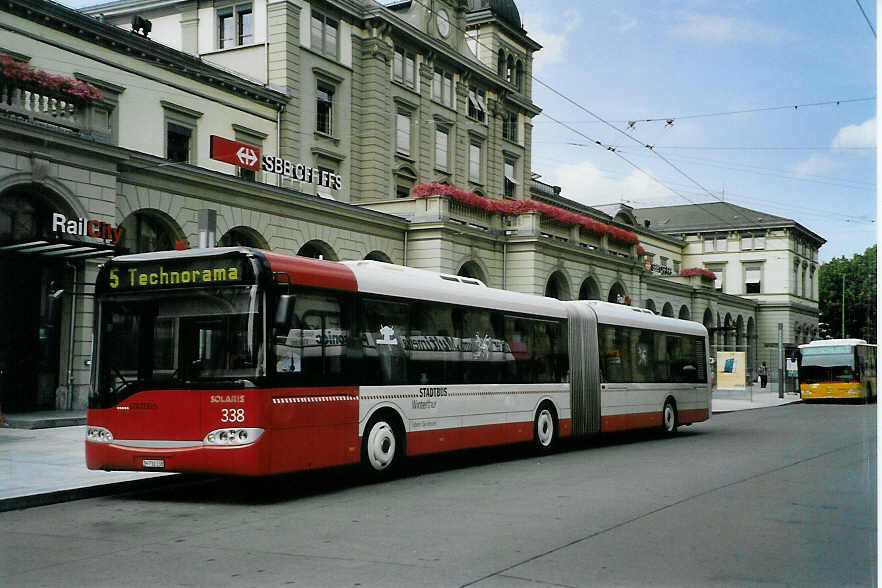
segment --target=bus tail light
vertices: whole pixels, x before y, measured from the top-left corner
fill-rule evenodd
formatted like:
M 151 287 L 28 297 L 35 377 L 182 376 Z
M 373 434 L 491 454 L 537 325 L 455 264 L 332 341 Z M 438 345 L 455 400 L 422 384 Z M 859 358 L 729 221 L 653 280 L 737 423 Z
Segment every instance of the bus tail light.
M 113 442 L 114 438 L 111 432 L 107 429 L 103 427 L 93 426 L 87 426 L 86 439 L 88 441 L 104 443 L 109 443 Z
M 262 434 L 265 429 L 259 428 L 226 428 L 214 430 L 208 433 L 203 441 L 206 445 L 229 446 L 234 446 L 243 445 L 255 442 Z

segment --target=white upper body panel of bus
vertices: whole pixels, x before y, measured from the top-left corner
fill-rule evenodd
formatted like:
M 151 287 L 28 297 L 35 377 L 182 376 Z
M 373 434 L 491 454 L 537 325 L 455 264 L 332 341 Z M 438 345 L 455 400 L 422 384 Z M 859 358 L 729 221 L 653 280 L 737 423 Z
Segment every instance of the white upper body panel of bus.
M 648 310 L 619 304 L 595 300 L 588 300 L 584 301 L 571 301 L 566 304 L 586 304 L 594 311 L 599 323 L 633 327 L 654 330 L 694 335 L 703 337 L 707 337 L 707 330 L 701 323 L 685 320 L 660 316 Z
M 810 342 L 806 344 L 800 344 L 798 348 L 833 346 L 846 346 L 865 345 L 867 344 L 866 340 L 853 338 L 847 338 L 845 339 L 838 339 L 816 340 Z
M 565 318 L 567 314 L 562 302 L 556 299 L 531 295 L 488 287 L 479 280 L 369 260 L 339 262 L 348 267 L 355 274 L 359 292 L 446 303 L 558 318 Z

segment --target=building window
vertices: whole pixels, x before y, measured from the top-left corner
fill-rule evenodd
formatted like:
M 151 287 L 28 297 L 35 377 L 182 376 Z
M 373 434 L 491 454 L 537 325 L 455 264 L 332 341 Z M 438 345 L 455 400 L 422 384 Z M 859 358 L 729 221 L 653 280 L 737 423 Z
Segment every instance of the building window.
M 446 171 L 448 170 L 449 128 L 438 126 L 440 127 L 436 127 L 435 136 L 435 164 L 436 168 Z
M 716 242 L 716 246 L 715 250 L 719 252 L 723 252 L 727 251 L 728 247 L 728 241 L 727 236 L 723 235 L 719 235 L 721 236 L 717 236 Z
M 748 294 L 756 294 L 761 293 L 761 281 L 762 267 L 758 265 L 745 266 L 745 292 Z
M 485 98 L 485 94 L 483 90 L 474 87 L 470 87 L 468 95 L 469 104 L 468 107 L 468 117 L 481 122 L 485 122 L 486 105 Z
M 754 249 L 765 249 L 765 235 L 754 235 L 753 241 L 753 245 Z
M 710 271 L 714 272 L 715 276 L 714 289 L 723 293 L 725 284 L 724 274 L 725 266 L 719 265 L 710 265 L 706 266 Z
M 323 82 L 317 82 L 316 107 L 316 131 L 322 133 L 329 135 L 333 135 L 333 105 L 334 87 Z
M 474 183 L 481 183 L 481 167 L 482 169 L 481 154 L 482 148 L 480 143 L 476 141 L 471 141 L 469 148 L 469 180 Z
M 504 162 L 504 197 L 509 198 L 515 198 L 518 184 L 515 173 L 516 161 L 510 158 L 506 158 Z
M 505 54 L 503 49 L 499 49 L 498 53 L 497 66 L 497 73 L 500 77 L 504 77 L 505 71 Z
M 519 92 L 523 92 L 524 89 L 523 84 L 523 66 L 521 60 L 516 61 L 516 67 L 515 71 L 516 79 L 515 83 L 517 88 Z
M 396 48 L 393 57 L 393 79 L 398 82 L 410 88 L 415 89 L 415 82 L 416 78 L 415 73 L 415 55 L 400 48 Z
M 199 112 L 164 100 L 160 102 L 164 110 L 165 120 L 165 147 L 166 159 L 176 162 L 191 163 L 198 161 L 196 150 L 197 143 L 196 138 L 197 121 L 203 114 Z
M 678 276 L 681 270 L 681 265 L 680 261 L 674 260 L 673 263 L 673 274 Z
M 433 77 L 432 96 L 433 100 L 437 101 L 448 107 L 453 107 L 453 75 L 440 69 L 435 69 Z
M 218 10 L 218 47 L 222 49 L 251 44 L 254 38 L 252 5 L 250 3 Z
M 743 234 L 741 237 L 741 250 L 749 250 L 753 248 L 753 240 L 752 235 L 748 234 Z
M 396 131 L 396 149 L 398 153 L 409 156 L 411 152 L 411 116 L 410 112 L 400 109 L 397 114 Z
M 511 112 L 506 112 L 503 116 L 503 128 L 502 130 L 503 138 L 515 142 L 518 140 L 518 118 L 517 113 Z
M 332 58 L 336 59 L 338 54 L 337 44 L 338 30 L 339 24 L 337 20 L 326 16 L 316 11 L 312 11 L 311 16 L 311 48 L 315 51 Z
M 514 82 L 514 62 L 513 57 L 509 55 L 506 62 L 505 78 L 507 82 L 512 83 Z

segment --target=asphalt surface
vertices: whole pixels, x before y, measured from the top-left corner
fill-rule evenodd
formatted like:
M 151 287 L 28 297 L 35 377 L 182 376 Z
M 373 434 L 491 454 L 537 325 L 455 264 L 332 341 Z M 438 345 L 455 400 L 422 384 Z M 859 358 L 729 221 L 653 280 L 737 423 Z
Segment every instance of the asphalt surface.
M 238 479 L 188 479 L 171 487 L 0 513 L 0 584 L 8 586 L 212 586 L 515 586 L 873 586 L 876 579 L 876 406 L 795 404 L 718 415 L 669 439 L 647 434 L 614 435 L 571 444 L 561 452 L 540 459 L 526 454 L 523 447 L 460 453 L 412 461 L 406 475 L 384 483 L 369 484 L 352 468 L 253 481 Z

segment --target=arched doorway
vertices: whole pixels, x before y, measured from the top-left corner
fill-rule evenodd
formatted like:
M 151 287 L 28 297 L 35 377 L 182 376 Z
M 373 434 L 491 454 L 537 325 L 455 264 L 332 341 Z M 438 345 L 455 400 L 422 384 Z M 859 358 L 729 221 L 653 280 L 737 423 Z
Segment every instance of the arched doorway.
M 678 318 L 684 320 L 690 320 L 691 315 L 689 309 L 687 305 L 682 305 L 679 311 Z
M 332 248 L 327 244 L 319 240 L 312 240 L 303 245 L 298 251 L 297 255 L 310 258 L 337 261 L 338 257 Z
M 607 299 L 608 302 L 623 304 L 626 302 L 626 295 L 624 287 L 620 283 L 616 282 L 610 289 Z
M 653 312 L 653 313 L 657 313 L 657 309 L 655 304 L 653 300 L 651 299 L 647 299 L 645 303 L 645 308 Z
M 580 288 L 579 295 L 579 300 L 601 300 L 600 289 L 595 279 L 591 277 L 587 277 L 583 282 Z
M 265 239 L 255 230 L 246 226 L 238 226 L 231 229 L 224 234 L 218 242 L 218 246 L 225 247 L 237 247 L 235 246 L 250 247 L 260 249 L 269 249 L 268 245 Z
M 365 260 L 372 260 L 381 262 L 386 263 L 392 263 L 391 258 L 387 255 L 380 251 L 376 250 L 369 253 L 365 256 Z
M 28 184 L 10 188 L 0 195 L 0 245 L 10 248 L 0 252 L 0 404 L 4 413 L 56 409 L 56 390 L 61 382 L 60 369 L 62 338 L 67 340 L 69 329 L 62 328 L 69 320 L 62 322 L 61 304 L 69 305 L 74 273 L 66 269 L 63 254 L 64 243 L 79 242 L 79 238 L 66 233 L 53 231 L 55 214 L 74 220 L 78 216 L 64 200 L 40 184 Z M 81 267 L 80 260 L 68 259 L 69 267 Z M 68 295 L 55 297 L 50 303 L 50 294 L 63 291 Z
M 565 275 L 560 271 L 556 271 L 551 274 L 546 284 L 545 296 L 562 300 L 570 300 L 570 291 L 568 281 Z
M 474 261 L 468 261 L 462 265 L 457 273 L 458 276 L 479 280 L 484 283 L 486 283 L 486 277 L 484 272 L 478 263 Z
M 673 318 L 674 316 L 673 308 L 670 302 L 666 302 L 663 307 L 662 312 L 662 316 L 666 317 L 670 317 Z

